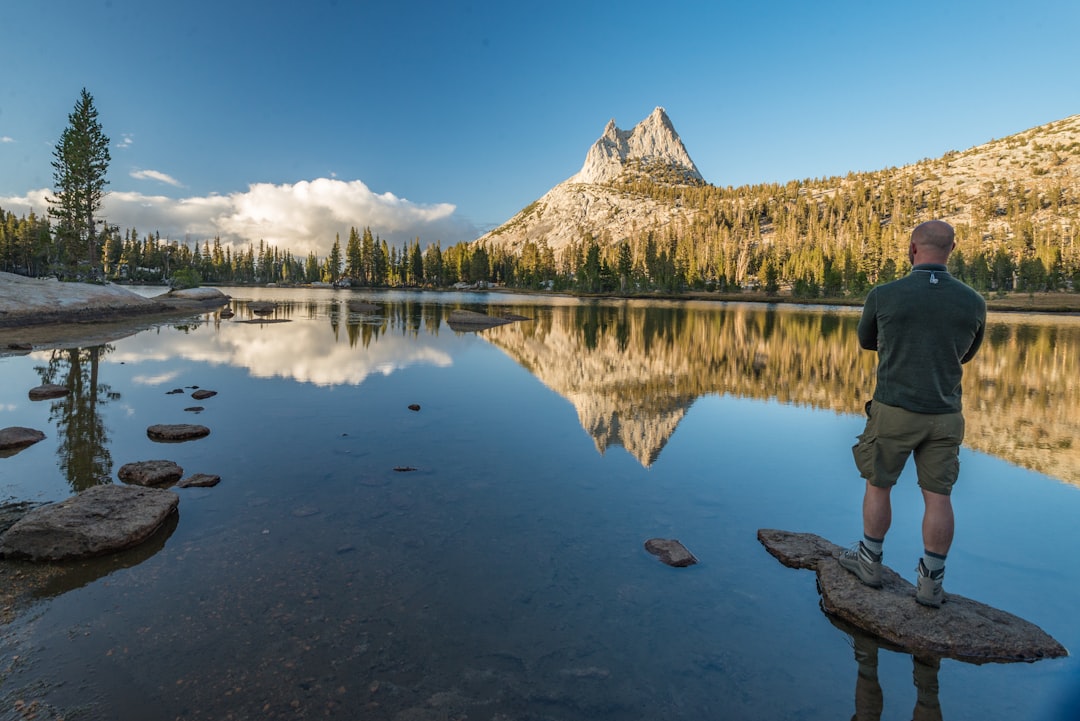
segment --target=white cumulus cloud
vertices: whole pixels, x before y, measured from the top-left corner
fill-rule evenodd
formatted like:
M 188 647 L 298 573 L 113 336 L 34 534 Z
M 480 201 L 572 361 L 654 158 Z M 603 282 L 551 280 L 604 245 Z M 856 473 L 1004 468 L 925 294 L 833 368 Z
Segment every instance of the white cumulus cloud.
M 0 136 L 0 143 L 13 143 L 15 142 L 14 138 L 13 138 L 9 136 Z
M 455 214 L 456 206 L 450 203 L 418 204 L 390 193 L 374 193 L 362 181 L 322 178 L 290 184 L 255 183 L 243 192 L 178 198 L 127 191 L 110 191 L 103 201 L 102 216 L 122 230 L 135 227 L 141 236 L 155 231 L 168 239 L 198 241 L 220 237 L 224 243 L 245 247 L 261 240 L 301 256 L 311 252 L 325 257 L 338 233 L 344 246 L 350 227 L 369 227 L 376 236 L 398 246 L 419 236 L 422 247 L 440 240 L 444 248 L 456 242 L 473 240 L 481 234 L 472 223 Z M 0 207 L 19 215 L 35 212 L 40 218 L 47 210 L 51 190 L 41 189 L 16 197 L 0 197 Z
M 156 170 L 137 170 L 130 172 L 130 177 L 141 180 L 154 180 L 171 185 L 175 187 L 183 187 L 179 181 L 167 174 Z
M 114 147 L 123 149 L 131 146 L 134 142 L 133 135 L 129 133 L 125 133 L 121 135 L 121 140 L 116 143 Z

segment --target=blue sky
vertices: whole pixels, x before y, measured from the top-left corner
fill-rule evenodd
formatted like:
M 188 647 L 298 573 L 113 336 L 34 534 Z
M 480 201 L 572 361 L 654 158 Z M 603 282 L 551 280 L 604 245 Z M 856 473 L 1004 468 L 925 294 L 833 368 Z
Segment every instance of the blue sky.
M 42 212 L 52 182 L 51 153 L 83 86 L 91 92 L 113 146 L 105 215 L 111 223 L 182 240 L 220 236 L 230 242 L 266 241 L 325 255 L 336 233 L 367 226 L 387 240 L 441 241 L 444 247 L 500 224 L 577 170 L 609 119 L 628 130 L 662 105 L 707 182 L 723 186 L 827 176 L 901 165 L 963 149 L 1080 112 L 1079 3 L 1061 0 L 1027 5 L 1001 2 L 619 2 L 439 2 L 259 1 L 13 0 L 5 5 L 0 61 L 0 207 L 17 213 Z

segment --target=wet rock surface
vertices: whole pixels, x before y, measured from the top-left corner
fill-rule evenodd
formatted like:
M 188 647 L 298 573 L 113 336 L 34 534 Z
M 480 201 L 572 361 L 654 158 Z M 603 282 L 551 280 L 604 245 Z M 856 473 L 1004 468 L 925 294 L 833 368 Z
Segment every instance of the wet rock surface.
M 219 475 L 201 473 L 197 473 L 183 479 L 176 484 L 176 488 L 199 487 L 212 487 L 217 485 L 221 479 Z
M 654 538 L 646 541 L 644 547 L 650 553 L 659 557 L 662 562 L 673 567 L 686 567 L 697 563 L 698 559 L 680 542 L 674 539 L 666 539 Z
M 30 390 L 28 394 L 30 400 L 35 401 L 55 399 L 67 396 L 70 392 L 66 387 L 54 384 L 43 384 Z
M 200 389 L 194 391 L 191 395 L 192 398 L 196 400 L 204 400 L 214 396 L 218 393 L 212 390 L 204 389 Z
M 61 502 L 41 506 L 30 511 L 0 536 L 0 557 L 36 561 L 60 561 L 101 555 L 135 546 L 150 537 L 177 508 L 179 498 L 173 493 L 165 490 L 106 484 L 93 487 Z
M 45 434 L 39 430 L 23 427 L 14 426 L 9 428 L 0 429 L 0 453 L 17 451 L 41 441 L 45 438 Z
M 843 549 L 816 535 L 771 529 L 759 529 L 758 539 L 770 553 L 787 567 L 816 570 L 824 611 L 911 654 L 945 657 L 972 662 L 1032 661 L 1069 655 L 1066 649 L 1038 626 L 1006 612 L 949 592 L 946 575 L 947 602 L 939 609 L 926 608 L 915 601 L 915 587 L 888 567 L 883 567 L 883 588 L 874 589 L 864 585 L 852 574 L 839 566 L 836 559 Z
M 165 442 L 179 442 L 201 438 L 210 435 L 210 429 L 206 426 L 194 424 L 158 424 L 147 427 L 147 436 L 154 441 Z
M 151 460 L 128 463 L 122 466 L 118 472 L 118 478 L 126 483 L 142 486 L 158 486 L 176 483 L 183 475 L 183 469 L 173 461 L 165 460 Z

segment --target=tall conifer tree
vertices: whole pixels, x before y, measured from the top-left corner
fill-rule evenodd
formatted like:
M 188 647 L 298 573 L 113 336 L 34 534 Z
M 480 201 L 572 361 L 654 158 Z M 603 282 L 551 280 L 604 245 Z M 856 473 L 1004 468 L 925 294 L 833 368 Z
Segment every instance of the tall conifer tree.
M 109 139 L 103 132 L 92 96 L 84 87 L 73 111 L 69 116 L 69 122 L 54 150 L 54 169 L 55 197 L 50 199 L 50 214 L 57 220 L 57 238 L 61 261 L 68 266 L 84 261 L 89 262 L 92 271 L 96 270 L 100 261 L 97 245 L 96 216 L 105 195 L 106 174 L 110 160 Z

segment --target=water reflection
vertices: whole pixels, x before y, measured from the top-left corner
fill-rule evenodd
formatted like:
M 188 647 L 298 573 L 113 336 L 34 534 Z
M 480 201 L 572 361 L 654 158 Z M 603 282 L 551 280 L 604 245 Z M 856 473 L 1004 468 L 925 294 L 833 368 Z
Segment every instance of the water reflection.
M 874 354 L 860 350 L 856 336 L 858 310 L 698 303 L 590 302 L 537 305 L 511 296 L 495 313 L 511 312 L 534 319 L 481 331 L 478 336 L 500 348 L 552 390 L 570 401 L 601 454 L 613 446 L 623 447 L 645 467 L 653 465 L 692 405 L 702 396 L 725 395 L 858 414 L 874 387 Z M 491 310 L 477 304 L 426 301 L 421 294 L 371 295 L 298 300 L 278 295 L 272 312 L 262 318 L 278 320 L 325 319 L 327 324 L 244 325 L 212 316 L 214 331 L 229 323 L 229 333 L 217 333 L 211 345 L 174 339 L 168 352 L 189 358 L 246 367 L 258 377 L 288 377 L 320 385 L 360 384 L 373 372 L 385 374 L 416 364 L 451 365 L 451 358 L 435 341 L 452 309 Z M 1072 441 L 1080 432 L 1080 323 L 1076 318 L 992 315 L 986 344 L 968 368 L 964 381 L 968 447 L 1080 485 L 1080 446 Z M 232 301 L 237 320 L 259 320 L 245 300 Z
M 884 707 L 884 696 L 878 677 L 878 655 L 882 646 L 876 638 L 854 630 L 852 637 L 855 658 L 858 668 L 855 689 L 855 711 L 851 721 L 880 721 Z M 920 657 L 912 656 L 913 671 L 912 675 L 916 691 L 916 700 L 911 716 L 912 721 L 942 721 L 942 713 L 940 704 L 938 675 L 940 668 L 940 659 L 935 657 Z
M 832 539 L 849 531 L 855 507 L 845 433 L 858 433 L 858 413 L 872 383 L 873 355 L 856 350 L 853 312 L 703 304 L 540 301 L 501 297 L 371 295 L 379 310 L 350 307 L 351 294 L 252 290 L 253 300 L 274 299 L 273 323 L 243 323 L 206 313 L 199 322 L 137 334 L 102 352 L 102 377 L 125 394 L 103 414 L 116 464 L 147 457 L 146 423 L 184 419 L 185 399 L 165 393 L 170 387 L 209 383 L 223 391 L 202 417 L 214 430 L 207 440 L 167 448 L 186 469 L 219 473 L 226 481 L 210 491 L 182 493 L 183 522 L 153 555 L 100 579 L 72 577 L 38 613 L 0 629 L 0 650 L 30 666 L 0 682 L 0 706 L 24 693 L 114 719 L 221 718 L 259 711 L 262 717 L 560 719 L 850 718 L 854 691 L 860 713 L 896 717 L 913 710 L 910 682 L 929 692 L 940 675 L 942 703 L 952 719 L 1023 718 L 1061 664 L 913 666 L 859 639 L 862 678 L 845 636 L 822 619 L 812 581 L 797 585 L 757 553 L 756 527 L 806 525 Z M 988 472 L 971 508 L 963 589 L 1068 636 L 1076 581 L 1065 543 L 1045 545 L 1045 538 L 1069 538 L 1077 493 L 972 453 Z M 1057 433 L 1041 414 L 1075 409 L 1075 326 L 1067 319 L 1008 319 L 973 376 L 995 379 L 994 394 L 968 393 L 994 422 L 1015 412 Z M 2 465 L 0 480 L 48 479 L 56 434 Z M 679 536 L 703 561 L 691 570 L 668 568 L 643 551 L 643 539 Z M 455 307 L 534 319 L 476 333 L 456 334 L 444 322 Z M 48 409 L 11 390 L 11 422 L 31 426 Z M 37 352 L 35 359 L 6 359 L 4 371 L 22 387 L 51 356 Z M 1027 344 L 1047 343 L 1060 357 L 1051 373 Z M 1017 383 L 1048 390 L 1046 411 L 1030 395 L 1006 389 Z M 1022 356 L 1029 378 L 991 363 Z M 601 451 L 622 444 L 635 454 L 597 454 L 581 423 Z M 258 320 L 234 299 L 234 319 Z M 82 362 L 83 386 L 92 374 L 88 355 Z M 1015 479 L 1030 481 L 1018 503 Z M 1004 516 L 1015 534 L 1000 532 Z
M 101 359 L 115 348 L 110 345 L 100 345 L 82 349 L 75 348 L 51 351 L 47 364 L 35 368 L 44 383 L 54 383 L 68 388 L 68 395 L 51 403 L 49 420 L 57 427 L 59 465 L 73 491 L 78 492 L 97 484 L 111 482 L 112 458 L 109 449 L 109 434 L 101 413 L 101 407 L 120 398 L 120 394 L 99 379 Z

